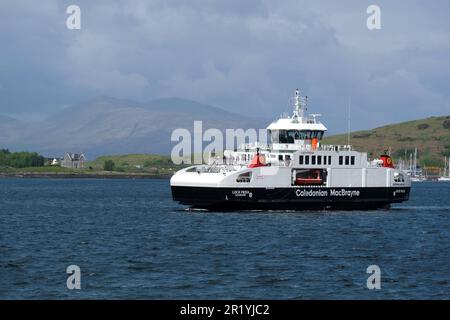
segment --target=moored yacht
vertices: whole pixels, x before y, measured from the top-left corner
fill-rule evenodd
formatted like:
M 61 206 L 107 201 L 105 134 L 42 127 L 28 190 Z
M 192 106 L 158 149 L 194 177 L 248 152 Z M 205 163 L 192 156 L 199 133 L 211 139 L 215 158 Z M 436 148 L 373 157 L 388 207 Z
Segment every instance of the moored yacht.
M 443 182 L 450 182 L 450 156 L 447 163 L 447 158 L 444 158 L 444 171 L 442 176 L 438 178 L 438 181 Z M 448 169 L 447 167 L 448 164 Z M 447 170 L 447 174 L 446 172 Z
M 307 97 L 302 97 L 297 89 L 293 98 L 294 110 L 292 116 L 281 117 L 266 128 L 271 141 L 264 145 L 259 143 L 247 144 L 236 150 L 225 150 L 223 156 L 210 158 L 208 164 L 191 166 L 175 173 L 170 180 L 173 199 L 183 204 L 198 208 L 217 209 L 284 209 L 293 210 L 316 209 L 360 209 L 387 208 L 390 204 L 408 200 L 411 185 L 409 176 L 405 172 L 395 169 L 391 157 L 385 154 L 369 162 L 366 152 L 358 152 L 350 145 L 322 145 L 322 139 L 327 129 L 318 119 L 318 115 L 305 115 L 307 101 Z

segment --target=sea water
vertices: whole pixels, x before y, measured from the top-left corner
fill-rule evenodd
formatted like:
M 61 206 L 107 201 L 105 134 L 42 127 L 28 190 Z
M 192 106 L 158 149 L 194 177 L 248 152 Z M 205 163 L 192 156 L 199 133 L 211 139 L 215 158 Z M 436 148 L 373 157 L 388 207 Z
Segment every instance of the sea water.
M 291 211 L 223 212 L 193 211 L 172 201 L 169 180 L 60 179 L 0 179 L 0 299 L 117 299 L 405 299 L 450 299 L 450 183 L 413 183 L 410 201 L 395 205 L 390 210 L 295 212 Z M 373 265 L 380 267 L 380 289 L 369 289 L 367 268 Z M 69 290 L 67 266 L 79 266 L 80 289 Z

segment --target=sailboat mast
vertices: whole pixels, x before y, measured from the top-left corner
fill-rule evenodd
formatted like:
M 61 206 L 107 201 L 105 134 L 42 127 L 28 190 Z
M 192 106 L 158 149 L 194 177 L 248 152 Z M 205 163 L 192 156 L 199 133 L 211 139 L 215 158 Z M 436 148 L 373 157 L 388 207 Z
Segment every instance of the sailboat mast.
M 414 176 L 418 175 L 417 174 L 417 148 L 416 146 L 414 153 Z
M 410 153 L 409 156 L 409 171 L 412 176 L 412 170 L 413 172 L 412 168 L 413 166 L 412 157 L 412 153 Z
M 447 176 L 450 177 L 450 156 L 448 157 L 447 166 L 448 164 L 447 169 Z
M 444 176 L 448 175 L 446 174 L 447 172 L 446 173 L 447 167 L 447 159 L 448 158 L 444 157 L 444 165 L 443 176 Z

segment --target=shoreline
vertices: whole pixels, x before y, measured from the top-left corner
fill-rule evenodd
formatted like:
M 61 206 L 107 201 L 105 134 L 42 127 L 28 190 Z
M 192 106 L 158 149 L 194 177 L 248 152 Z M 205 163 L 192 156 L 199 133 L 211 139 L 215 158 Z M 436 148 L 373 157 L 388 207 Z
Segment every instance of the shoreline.
M 0 172 L 0 179 L 14 178 L 35 179 L 66 179 L 70 178 L 83 179 L 170 179 L 171 175 L 155 175 L 144 173 L 73 173 L 35 172 L 12 172 L 4 173 Z

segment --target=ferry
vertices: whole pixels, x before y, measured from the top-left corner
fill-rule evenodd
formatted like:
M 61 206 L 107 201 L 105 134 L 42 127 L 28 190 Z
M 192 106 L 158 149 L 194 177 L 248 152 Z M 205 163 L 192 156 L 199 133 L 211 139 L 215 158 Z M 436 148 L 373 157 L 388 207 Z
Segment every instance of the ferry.
M 190 207 L 217 210 L 292 210 L 369 209 L 388 208 L 393 203 L 400 203 L 409 199 L 411 183 L 410 178 L 404 171 L 395 168 L 391 157 L 385 153 L 370 161 L 366 153 L 357 151 L 350 145 L 330 145 L 322 144 L 322 140 L 327 129 L 318 119 L 319 114 L 306 115 L 308 98 L 300 95 L 298 88 L 291 100 L 294 108 L 292 116 L 283 116 L 266 127 L 269 139 L 265 145 L 257 142 L 245 144 L 235 150 L 225 150 L 222 156 L 210 157 L 207 164 L 190 166 L 175 173 L 170 181 L 173 200 Z

